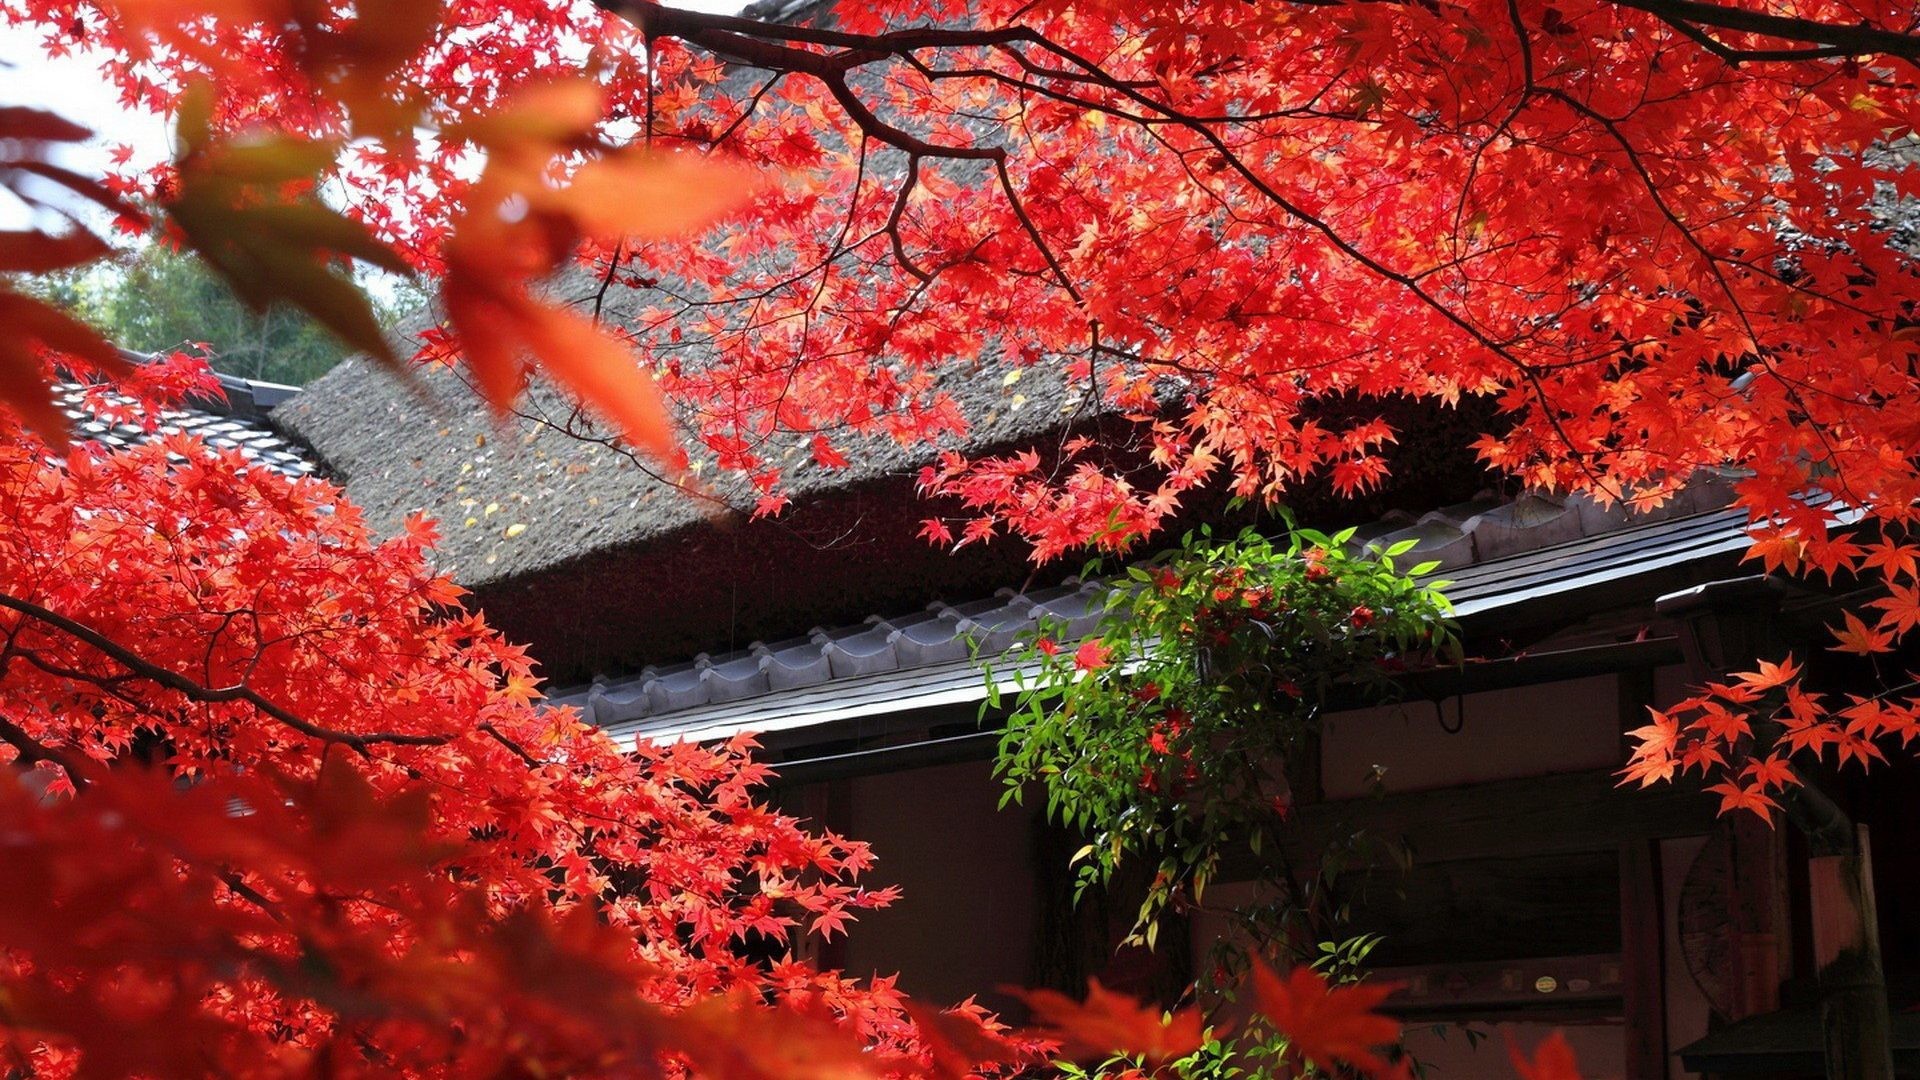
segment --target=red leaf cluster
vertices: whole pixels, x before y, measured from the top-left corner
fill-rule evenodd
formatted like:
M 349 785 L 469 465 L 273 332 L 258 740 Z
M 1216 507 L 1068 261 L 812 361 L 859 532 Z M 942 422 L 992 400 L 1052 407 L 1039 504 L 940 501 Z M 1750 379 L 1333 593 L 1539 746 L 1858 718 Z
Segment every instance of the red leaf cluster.
M 754 800 L 766 771 L 748 758 L 751 743 L 621 747 L 565 709 L 536 710 L 527 657 L 458 605 L 460 590 L 427 563 L 433 527 L 415 520 L 401 536 L 378 542 L 330 484 L 279 475 L 180 435 L 116 453 L 78 443 L 60 464 L 16 428 L 0 440 L 0 756 L 30 767 L 34 785 L 0 784 L 10 874 L 0 935 L 11 973 L 7 1036 L 17 1053 L 66 1055 L 94 1074 L 171 1073 L 196 1054 L 239 1076 L 391 1062 L 395 1070 L 592 1072 L 657 1057 L 663 1044 L 690 1055 L 752 1052 L 753 1039 L 914 1051 L 912 1027 L 886 981 L 863 985 L 794 962 L 762 967 L 738 946 L 749 933 L 784 942 L 891 900 L 854 880 L 873 860 L 865 845 L 812 833 Z M 715 995 L 805 1005 L 791 1020 L 747 1021 Z M 704 1001 L 669 1032 L 658 1015 Z

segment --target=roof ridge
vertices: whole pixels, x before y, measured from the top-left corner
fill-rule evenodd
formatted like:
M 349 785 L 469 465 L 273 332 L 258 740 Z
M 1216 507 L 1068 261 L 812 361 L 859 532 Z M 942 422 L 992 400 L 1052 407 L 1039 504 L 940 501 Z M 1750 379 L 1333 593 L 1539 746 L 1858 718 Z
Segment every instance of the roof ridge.
M 299 393 L 301 388 L 293 385 L 255 379 L 214 371 L 213 375 L 220 386 L 223 395 L 195 394 L 189 396 L 188 403 L 198 410 L 218 415 L 253 418 L 261 418 Z M 120 347 L 116 350 L 123 360 L 138 367 L 155 363 L 162 357 L 159 352 L 142 352 Z

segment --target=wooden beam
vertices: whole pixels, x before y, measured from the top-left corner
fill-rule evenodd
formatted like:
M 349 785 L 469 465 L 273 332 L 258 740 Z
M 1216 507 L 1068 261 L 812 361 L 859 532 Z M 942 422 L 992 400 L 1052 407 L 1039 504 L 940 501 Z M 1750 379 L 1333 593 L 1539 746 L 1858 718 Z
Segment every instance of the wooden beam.
M 1546 1020 L 1586 1018 L 1614 1013 L 1622 994 L 1622 958 L 1616 953 L 1378 968 L 1372 973 L 1378 979 L 1401 984 L 1401 989 L 1385 1002 L 1383 1009 L 1407 1022 L 1465 1019 L 1477 1022 L 1498 1018 Z
M 1644 676 L 1650 682 L 1653 668 L 1681 662 L 1685 656 L 1678 637 L 1671 636 L 1537 652 L 1490 660 L 1477 660 L 1458 666 L 1406 673 L 1395 679 L 1407 699 L 1437 700 L 1463 695 L 1617 673 L 1624 678 Z M 1348 705 L 1356 707 L 1378 703 L 1362 698 L 1353 702 L 1329 702 L 1329 707 Z M 1645 722 L 1636 717 L 1632 727 Z
M 1409 867 L 1380 866 L 1363 873 L 1342 873 L 1333 885 L 1338 903 L 1352 912 L 1342 932 L 1381 934 L 1384 939 L 1371 956 L 1372 963 L 1391 967 L 1542 956 L 1618 954 L 1622 948 L 1620 917 L 1620 867 L 1617 853 L 1609 850 L 1512 858 L 1469 859 L 1440 862 L 1417 860 Z
M 1597 770 L 1450 787 L 1428 791 L 1328 802 L 1299 808 L 1294 830 L 1298 858 L 1311 859 L 1333 837 L 1364 831 L 1375 840 L 1404 843 L 1415 860 L 1432 861 L 1615 850 L 1622 843 L 1704 834 L 1715 822 L 1714 803 L 1693 788 L 1676 783 L 1641 789 L 1621 789 L 1611 771 Z

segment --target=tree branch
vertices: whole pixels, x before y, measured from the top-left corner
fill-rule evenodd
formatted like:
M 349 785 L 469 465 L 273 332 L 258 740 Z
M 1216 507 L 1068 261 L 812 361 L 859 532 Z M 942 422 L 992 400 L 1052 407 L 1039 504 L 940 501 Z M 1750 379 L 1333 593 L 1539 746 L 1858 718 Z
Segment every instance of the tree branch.
M 768 46 L 769 41 L 791 42 L 883 55 L 899 55 L 921 49 L 1001 46 L 1021 42 L 1041 45 L 1043 37 L 1026 26 L 975 29 L 915 28 L 876 34 L 854 34 L 831 29 L 764 22 L 744 17 L 693 12 L 629 0 L 594 0 L 598 7 L 635 23 L 652 36 L 670 36 L 751 62 L 769 61 L 776 70 L 809 71 L 827 60 L 826 54 Z M 1920 61 L 1920 34 L 1870 26 L 1840 24 L 1769 13 L 1697 0 L 1608 0 L 1616 6 L 1647 12 L 1698 41 L 1702 25 L 1819 47 L 1799 50 L 1741 50 L 1721 47 L 1738 59 L 1805 60 L 1843 56 L 1882 55 Z M 1323 0 L 1290 0 L 1303 6 L 1330 6 Z M 1405 0 L 1367 0 L 1395 5 Z M 793 53 L 812 59 L 794 62 Z
M 1920 35 L 1865 26 L 1850 26 L 1772 14 L 1694 0 L 1610 0 L 1614 4 L 1655 15 L 1676 28 L 1686 24 L 1752 33 L 1781 40 L 1828 47 L 1841 52 L 1816 51 L 1816 55 L 1882 55 L 1920 61 Z M 1815 58 L 1801 52 L 1743 54 L 1735 49 L 1734 54 L 1744 59 Z
M 38 741 L 16 724 L 4 717 L 0 717 L 0 740 L 15 748 L 19 756 L 17 760 L 29 763 L 42 762 L 55 765 L 62 769 L 75 789 L 84 789 L 91 781 L 76 761 L 66 753 Z
M 368 747 L 379 745 L 442 746 L 457 737 L 451 734 L 428 735 L 393 732 L 355 733 L 337 730 L 310 722 L 270 700 L 244 684 L 225 687 L 207 687 L 183 675 L 153 663 L 88 626 L 42 606 L 0 592 L 0 608 L 10 609 L 57 629 L 89 645 L 138 676 L 200 703 L 221 703 L 243 701 L 285 725 L 322 742 L 343 745 L 365 754 Z

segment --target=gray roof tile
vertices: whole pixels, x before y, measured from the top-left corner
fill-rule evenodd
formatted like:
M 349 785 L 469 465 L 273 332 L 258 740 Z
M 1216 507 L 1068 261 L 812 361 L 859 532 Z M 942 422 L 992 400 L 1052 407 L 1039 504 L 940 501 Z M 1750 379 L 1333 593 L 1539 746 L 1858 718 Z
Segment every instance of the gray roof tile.
M 214 448 L 238 451 L 249 460 L 290 476 L 312 475 L 317 470 L 299 443 L 282 435 L 266 418 L 271 406 L 259 404 L 249 389 L 250 381 L 221 375 L 222 384 L 228 395 L 228 401 L 194 401 L 180 408 L 160 411 L 152 431 L 133 423 L 107 423 L 87 409 L 87 389 L 78 383 L 60 383 L 55 386 L 56 402 L 72 420 L 75 437 L 114 448 L 126 448 L 145 444 L 168 434 L 185 433 L 201 439 Z M 109 391 L 109 399 L 120 405 L 132 406 L 133 400 Z M 273 401 L 284 400 L 284 394 L 271 398 L 263 391 L 260 397 Z M 280 392 L 289 389 L 268 384 L 258 384 Z
M 989 694 L 979 663 L 963 658 L 920 664 L 903 663 L 898 670 L 831 679 L 730 702 L 710 703 L 673 712 L 638 715 L 606 709 L 607 691 L 599 688 L 587 716 L 623 743 L 643 738 L 661 742 L 717 740 L 745 732 L 773 735 L 844 722 L 870 723 L 874 719 L 930 708 L 978 703 Z M 1565 596 L 1589 587 L 1652 573 L 1680 564 L 1738 553 L 1750 542 L 1745 512 L 1728 508 L 1689 512 L 1684 502 L 1671 510 L 1637 518 L 1630 526 L 1465 567 L 1445 575 L 1454 581 L 1447 591 L 1460 617 L 1483 616 L 1524 601 Z M 1031 667 L 1009 664 L 996 668 L 996 684 L 1003 693 L 1017 688 L 1016 679 L 1033 675 Z M 551 698 L 554 704 L 584 705 L 578 690 Z
M 1457 525 L 1446 518 L 1430 514 L 1423 518 L 1416 524 L 1381 535 L 1366 546 L 1382 551 L 1409 539 L 1415 542 L 1414 552 L 1419 560 L 1437 562 L 1441 569 L 1451 569 L 1471 564 L 1475 559 L 1472 538 Z
M 815 635 L 821 640 L 822 651 L 828 658 L 832 675 L 837 678 L 871 674 L 899 669 L 899 659 L 890 640 L 892 629 L 883 623 L 852 634 L 835 637 L 824 634 Z
M 903 619 L 893 638 L 893 645 L 900 658 L 900 668 L 916 667 L 967 658 L 971 653 L 970 640 L 958 632 L 958 619 L 944 614 L 929 611 Z

